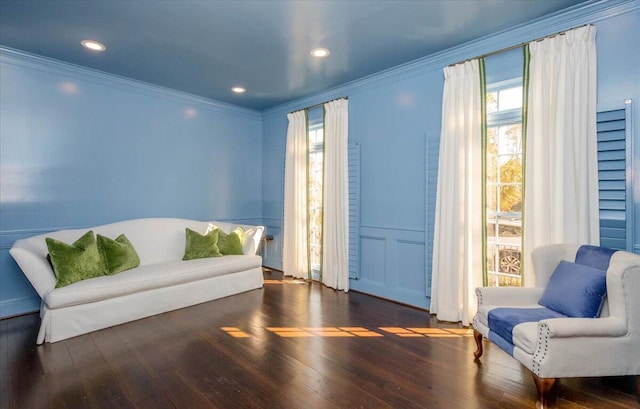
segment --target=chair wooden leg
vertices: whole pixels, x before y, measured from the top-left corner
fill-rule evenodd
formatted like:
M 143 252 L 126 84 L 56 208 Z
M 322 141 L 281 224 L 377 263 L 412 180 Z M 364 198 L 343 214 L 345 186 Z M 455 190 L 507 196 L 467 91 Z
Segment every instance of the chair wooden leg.
M 475 352 L 473 354 L 475 358 L 475 359 L 479 359 L 482 356 L 483 352 L 482 341 L 483 337 L 481 333 L 474 329 L 474 338 L 476 342 L 477 348 Z
M 640 375 L 638 375 L 636 376 L 637 386 L 637 394 L 638 400 L 640 403 Z
M 544 409 L 548 408 L 548 398 L 547 394 L 554 384 L 557 378 L 541 378 L 536 375 L 532 373 L 533 379 L 537 389 L 537 394 L 536 409 Z

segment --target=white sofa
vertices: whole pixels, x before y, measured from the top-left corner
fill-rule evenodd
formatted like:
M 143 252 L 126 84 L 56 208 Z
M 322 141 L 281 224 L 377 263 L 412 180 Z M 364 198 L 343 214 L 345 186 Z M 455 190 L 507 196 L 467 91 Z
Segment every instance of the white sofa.
M 41 310 L 41 325 L 36 343 L 54 342 L 123 323 L 263 287 L 263 277 L 260 255 L 256 255 L 264 229 L 260 226 L 239 225 L 244 229 L 243 254 L 183 261 L 186 240 L 185 229 L 189 228 L 204 235 L 210 223 L 229 233 L 236 225 L 224 222 L 208 222 L 169 218 L 151 218 L 130 220 L 86 229 L 62 230 L 15 241 L 10 253 L 42 299 Z M 71 244 L 89 230 L 107 237 L 113 238 L 125 233 L 141 259 L 138 267 L 114 275 L 98 277 L 80 281 L 61 288 L 55 288 L 56 280 L 53 270 L 46 257 L 48 253 L 45 237 L 50 237 Z

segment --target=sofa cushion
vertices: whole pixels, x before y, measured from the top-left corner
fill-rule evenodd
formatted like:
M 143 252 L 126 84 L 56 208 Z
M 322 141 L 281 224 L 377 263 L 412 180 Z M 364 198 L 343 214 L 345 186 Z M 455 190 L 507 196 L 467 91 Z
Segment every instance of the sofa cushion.
M 576 253 L 575 263 L 592 267 L 601 270 L 606 270 L 609 268 L 610 260 L 613 255 L 617 250 L 604 247 L 588 245 L 581 245 Z
M 62 288 L 51 290 L 44 296 L 43 300 L 48 307 L 52 309 L 98 301 L 134 293 L 196 281 L 255 268 L 261 268 L 261 257 L 249 255 L 211 258 L 205 258 L 186 261 L 178 260 L 149 265 L 145 265 L 110 276 L 104 276 L 81 281 Z
M 513 334 L 514 328 L 523 323 L 532 322 L 537 322 L 544 319 L 553 318 L 562 318 L 567 317 L 560 313 L 544 307 L 538 308 L 495 308 L 488 312 L 488 322 L 490 331 L 489 338 L 497 344 L 508 353 L 512 354 L 514 345 Z M 502 339 L 496 339 L 492 337 L 492 333 L 499 336 Z M 509 345 L 503 345 L 503 339 Z
M 105 261 L 107 266 L 107 274 L 112 275 L 133 268 L 138 267 L 140 263 L 139 257 L 133 246 L 123 233 L 114 240 L 99 234 L 97 236 L 97 244 L 101 255 Z
M 535 350 L 537 346 L 538 338 L 538 322 L 526 322 L 518 325 L 514 327 L 512 334 L 513 338 L 512 338 L 514 346 L 518 347 L 524 351 L 529 354 L 534 354 Z
M 238 226 L 229 233 L 228 234 L 220 228 L 213 226 L 213 230 L 214 229 L 218 230 L 218 247 L 222 255 L 243 255 L 243 239 L 244 233 L 242 227 Z M 208 229 L 212 229 L 211 225 Z
M 186 227 L 186 238 L 185 251 L 183 260 L 189 260 L 201 258 L 218 257 L 222 256 L 218 247 L 219 229 L 214 229 L 203 235 Z
M 606 271 L 599 269 L 562 260 L 552 274 L 541 298 L 539 304 L 570 317 L 598 318 L 606 293 Z
M 88 231 L 71 245 L 49 237 L 45 239 L 56 279 L 56 288 L 63 287 L 82 280 L 105 275 L 107 271 L 106 265 L 100 254 L 93 231 Z
M 477 320 L 486 327 L 489 328 L 489 324 L 488 317 L 490 311 L 494 309 L 504 307 L 497 305 L 484 304 L 478 306 L 478 308 L 475 318 L 474 316 L 474 321 Z M 526 305 L 521 305 L 517 308 L 538 308 L 542 307 L 538 304 L 528 304 Z

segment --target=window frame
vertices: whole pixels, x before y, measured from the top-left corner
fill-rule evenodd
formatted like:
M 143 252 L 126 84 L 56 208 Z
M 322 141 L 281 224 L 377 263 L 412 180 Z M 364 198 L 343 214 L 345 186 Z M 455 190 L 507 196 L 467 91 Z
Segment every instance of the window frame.
M 310 181 L 310 171 L 311 165 L 310 161 L 311 155 L 321 153 L 323 161 L 323 166 L 322 173 L 324 173 L 324 124 L 322 120 L 309 122 L 308 127 L 308 144 L 307 151 L 309 164 L 308 169 L 307 180 Z M 312 280 L 320 280 L 322 269 L 322 261 L 313 264 L 311 256 L 315 245 L 320 247 L 320 258 L 322 258 L 322 232 L 320 235 L 321 239 L 319 244 L 314 244 L 312 241 L 311 213 L 312 209 L 310 205 L 311 201 L 309 197 L 307 210 L 308 216 L 308 238 L 309 266 L 311 273 Z M 311 133 L 322 129 L 323 133 L 322 142 L 311 143 Z M 321 191 L 321 210 L 323 206 L 323 194 Z M 311 190 L 308 186 L 308 196 L 311 192 Z M 320 228 L 322 231 L 322 220 L 321 222 Z
M 489 278 L 489 274 L 512 276 L 512 274 L 500 272 L 500 237 L 498 220 L 501 218 L 511 218 L 520 217 L 521 225 L 521 232 L 523 232 L 523 216 L 522 211 L 518 212 L 507 212 L 495 211 L 495 229 L 494 233 L 496 252 L 494 256 L 493 270 L 489 270 L 488 260 L 489 250 L 489 233 L 488 229 L 484 228 L 485 240 L 486 245 L 484 249 L 483 259 L 485 275 L 484 280 L 484 285 L 496 286 L 500 286 L 498 281 L 490 283 Z M 486 112 L 486 129 L 495 128 L 517 124 L 523 125 L 523 115 L 522 106 L 501 111 L 490 112 Z M 523 87 L 523 78 L 521 76 L 513 78 L 486 84 L 486 94 L 501 91 L 517 87 Z M 489 216 L 494 213 L 487 210 L 487 192 L 490 185 L 487 178 L 485 179 L 484 218 L 485 226 L 488 226 Z M 524 266 L 522 254 L 522 235 L 519 246 L 520 250 L 520 286 L 524 285 Z M 500 171 L 497 169 L 498 178 L 494 184 L 497 190 L 502 186 L 515 185 L 515 183 L 500 183 L 499 178 Z M 520 155 L 524 166 L 524 151 L 521 149 Z M 488 155 L 485 151 L 485 163 L 487 163 Z M 524 189 L 524 181 L 518 184 Z M 524 201 L 524 191 L 522 191 L 522 197 Z

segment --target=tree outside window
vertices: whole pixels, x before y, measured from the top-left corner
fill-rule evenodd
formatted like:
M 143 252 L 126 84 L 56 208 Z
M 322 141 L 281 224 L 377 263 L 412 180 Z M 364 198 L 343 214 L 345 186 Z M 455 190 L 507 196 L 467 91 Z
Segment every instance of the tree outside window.
M 523 194 L 522 177 L 523 173 L 521 112 L 522 102 L 522 85 L 514 86 L 512 81 L 507 86 L 490 88 L 486 96 L 487 115 L 486 166 L 486 213 L 487 221 L 486 240 L 487 286 L 520 286 L 522 282 L 521 254 L 522 240 L 522 202 Z

